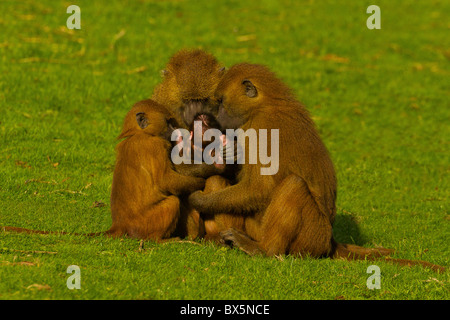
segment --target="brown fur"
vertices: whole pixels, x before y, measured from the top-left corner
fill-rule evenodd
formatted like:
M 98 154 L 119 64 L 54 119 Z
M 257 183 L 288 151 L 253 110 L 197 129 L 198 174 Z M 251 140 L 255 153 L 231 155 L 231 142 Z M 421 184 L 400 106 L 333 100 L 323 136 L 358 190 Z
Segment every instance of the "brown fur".
M 117 158 L 112 187 L 111 202 L 112 217 L 113 223 L 111 229 L 115 234 L 126 234 L 132 237 L 144 239 L 161 239 L 168 238 L 175 230 L 180 213 L 180 204 L 178 196 L 182 194 L 188 194 L 204 187 L 204 179 L 182 175 L 174 171 L 169 156 L 170 143 L 161 136 L 168 130 L 167 123 L 171 116 L 169 112 L 162 106 L 150 100 L 145 100 L 136 104 L 126 117 L 123 131 L 119 138 L 126 138 L 117 146 Z M 142 129 L 136 121 L 136 114 L 144 112 L 143 120 L 148 122 L 148 126 Z
M 199 49 L 190 50 L 186 49 L 178 52 L 171 57 L 166 67 L 162 72 L 163 78 L 162 82 L 155 88 L 152 99 L 162 104 L 171 111 L 180 127 L 192 130 L 192 124 L 197 113 L 206 113 L 215 117 L 218 113 L 218 104 L 215 98 L 214 93 L 219 82 L 224 73 L 224 69 L 213 55 Z M 234 169 L 229 166 L 220 167 L 204 164 L 180 164 L 175 166 L 176 171 L 185 175 L 197 176 L 207 178 L 205 193 L 215 191 L 226 185 L 231 184 L 228 180 L 216 175 L 221 174 L 230 179 L 234 179 Z M 213 216 L 208 216 L 206 220 L 206 239 L 218 239 L 218 233 L 232 227 L 243 229 L 242 224 L 243 218 L 225 214 Z M 192 228 L 197 230 L 196 219 L 191 219 L 199 213 L 181 198 L 182 208 L 182 217 L 176 234 L 182 237 L 186 236 L 191 237 L 197 232 L 189 232 Z M 228 124 L 222 120 L 222 129 L 228 128 Z
M 151 100 L 144 100 L 135 104 L 126 116 L 121 134 L 118 138 L 123 140 L 117 145 L 117 155 L 112 184 L 111 203 L 112 226 L 108 231 L 97 233 L 87 234 L 88 236 L 106 234 L 115 237 L 126 235 L 133 238 L 157 240 L 168 239 L 175 230 L 180 214 L 180 204 L 178 196 L 204 188 L 205 183 L 204 179 L 182 175 L 174 171 L 169 156 L 170 143 L 161 136 L 168 130 L 167 123 L 171 117 L 167 109 Z M 1 227 L 6 231 L 22 232 L 44 234 L 65 232 L 49 232 L 10 227 Z M 201 228 L 204 223 L 197 219 L 197 227 Z M 197 232 L 201 235 L 201 229 Z M 185 217 L 190 219 L 194 217 Z
M 214 56 L 202 50 L 198 49 L 191 50 L 185 49 L 178 52 L 171 57 L 166 67 L 162 72 L 163 80 L 155 89 L 153 94 L 152 99 L 165 106 L 172 112 L 179 125 L 184 128 L 188 129 L 196 113 L 201 111 L 215 114 L 217 110 L 217 103 L 214 98 L 214 92 L 224 72 L 224 68 L 220 65 Z
M 242 122 L 241 129 L 279 129 L 280 139 L 279 171 L 274 175 L 260 175 L 261 164 L 250 164 L 246 161 L 238 175 L 238 183 L 220 191 L 207 195 L 197 192 L 191 195 L 190 199 L 196 208 L 205 213 L 226 212 L 246 215 L 246 232 L 257 241 L 262 250 L 270 255 L 290 253 L 294 251 L 303 251 L 315 256 L 327 254 L 331 249 L 331 227 L 335 214 L 336 181 L 333 166 L 326 150 L 317 133 L 311 120 L 306 111 L 293 97 L 289 89 L 268 70 L 262 66 L 241 64 L 233 67 L 225 74 L 216 92 L 217 97 L 222 99 L 224 108 L 230 116 L 239 117 Z M 258 90 L 258 97 L 248 98 L 243 83 L 246 79 L 251 81 Z M 250 145 L 246 144 L 246 155 Z
M 181 198 L 181 220 L 178 224 L 176 235 L 182 238 L 186 237 L 191 238 L 199 237 L 202 235 L 197 230 L 201 230 L 206 240 L 219 242 L 221 238 L 219 233 L 230 228 L 236 228 L 240 230 L 244 230 L 244 217 L 239 215 L 232 215 L 225 213 L 220 213 L 213 215 L 202 215 L 190 205 L 186 198 Z M 205 131 L 211 128 L 215 128 L 220 130 L 220 126 L 214 118 L 206 114 L 193 120 L 200 120 L 203 122 L 201 130 L 194 130 L 192 125 L 190 129 L 191 133 L 191 152 L 194 147 L 193 142 L 197 134 L 202 136 L 202 145 L 199 147 L 203 150 L 210 143 L 203 139 L 203 135 Z M 231 185 L 230 181 L 226 178 L 219 175 L 215 175 L 207 179 L 204 191 L 206 194 L 220 190 Z M 193 159 L 193 151 L 192 156 Z
M 377 257 L 391 253 L 389 249 L 368 249 L 351 245 L 338 244 L 333 240 L 332 227 L 336 213 L 335 201 L 337 184 L 333 165 L 328 153 L 317 132 L 314 124 L 305 108 L 296 100 L 290 89 L 267 68 L 263 66 L 243 63 L 233 66 L 223 77 L 215 93 L 229 116 L 242 119 L 241 129 L 279 129 L 279 171 L 274 175 L 260 175 L 261 164 L 250 164 L 246 161 L 238 175 L 236 184 L 209 194 L 199 191 L 192 194 L 189 198 L 190 202 L 197 210 L 206 213 L 228 212 L 245 216 L 245 233 L 232 229 L 222 232 L 223 240 L 240 248 L 250 254 L 262 253 L 269 256 L 285 254 L 318 257 L 326 256 L 349 259 Z M 246 155 L 250 147 L 247 142 Z

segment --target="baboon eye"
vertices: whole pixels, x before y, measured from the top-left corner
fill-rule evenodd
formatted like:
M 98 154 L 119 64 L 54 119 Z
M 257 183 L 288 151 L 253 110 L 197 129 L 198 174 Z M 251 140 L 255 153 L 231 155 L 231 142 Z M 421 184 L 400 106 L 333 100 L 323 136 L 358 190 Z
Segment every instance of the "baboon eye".
M 168 75 L 168 71 L 164 69 L 165 70 L 161 70 L 160 73 L 161 77 L 164 77 Z
M 222 104 L 223 100 L 223 96 L 218 98 L 217 97 L 217 102 L 220 104 Z

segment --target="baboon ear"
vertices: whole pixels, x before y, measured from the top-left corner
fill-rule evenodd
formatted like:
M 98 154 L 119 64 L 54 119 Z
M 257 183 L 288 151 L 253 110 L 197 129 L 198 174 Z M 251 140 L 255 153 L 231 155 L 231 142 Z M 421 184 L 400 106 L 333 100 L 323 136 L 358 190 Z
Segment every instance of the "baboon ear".
M 149 124 L 149 122 L 147 116 L 144 112 L 140 112 L 136 114 L 136 120 L 138 124 L 141 129 L 145 129 Z
M 245 80 L 241 83 L 245 86 L 246 94 L 247 96 L 251 98 L 255 98 L 258 94 L 258 93 L 256 88 L 250 80 Z

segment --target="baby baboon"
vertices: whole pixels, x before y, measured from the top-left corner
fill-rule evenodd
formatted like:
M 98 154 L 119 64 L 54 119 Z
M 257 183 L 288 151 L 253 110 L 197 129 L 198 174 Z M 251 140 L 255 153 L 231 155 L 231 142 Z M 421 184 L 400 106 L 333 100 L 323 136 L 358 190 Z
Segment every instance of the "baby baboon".
M 193 123 L 190 127 L 190 134 L 187 141 L 178 140 L 178 144 L 187 143 L 187 150 L 181 149 L 190 153 L 189 159 L 193 160 L 195 151 L 197 151 L 202 155 L 210 142 L 204 139 L 205 132 L 209 129 L 216 129 L 221 132 L 219 123 L 211 114 L 199 114 L 194 117 L 194 121 L 198 121 L 195 128 Z M 213 215 L 202 214 L 206 234 L 204 239 L 217 241 L 220 240 L 219 232 L 232 228 L 243 230 L 244 222 L 244 217 L 239 215 L 230 215 L 226 213 L 220 213 Z M 175 235 L 182 237 L 186 236 L 190 238 L 198 233 L 189 230 L 198 230 L 196 219 L 192 220 L 193 217 L 199 216 L 198 211 L 193 208 L 188 203 L 187 199 L 181 201 L 182 207 L 181 220 L 179 224 L 178 230 L 185 230 Z M 219 175 L 215 175 L 206 179 L 205 193 L 209 193 L 217 191 L 231 185 L 229 180 Z M 213 164 L 218 167 L 225 166 L 225 159 L 222 158 L 222 153 L 219 153 L 216 157 L 214 148 L 208 156 L 218 161 L 223 162 L 219 164 L 215 163 Z M 224 144 L 226 141 L 223 134 L 220 137 L 219 144 Z M 236 166 L 228 166 L 228 169 L 238 167 Z

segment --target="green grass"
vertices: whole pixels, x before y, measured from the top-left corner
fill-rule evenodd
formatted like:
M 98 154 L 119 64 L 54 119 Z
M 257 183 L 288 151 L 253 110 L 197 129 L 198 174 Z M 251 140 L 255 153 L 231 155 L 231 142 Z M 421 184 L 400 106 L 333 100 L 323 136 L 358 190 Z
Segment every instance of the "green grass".
M 109 203 L 116 142 L 124 115 L 134 102 L 150 96 L 155 85 L 160 81 L 159 72 L 173 53 L 184 47 L 200 47 L 212 52 L 225 66 L 244 61 L 266 64 L 291 86 L 310 111 L 335 164 L 339 182 L 335 234 L 338 241 L 372 247 L 377 245 L 396 249 L 399 258 L 424 260 L 449 266 L 449 111 L 450 39 L 448 35 L 449 1 L 376 1 L 381 9 L 381 30 L 368 30 L 366 9 L 372 2 L 347 0 L 343 6 L 336 1 L 134 1 L 125 6 L 122 1 L 76 1 L 81 9 L 81 30 L 68 30 L 66 8 L 73 3 L 65 1 L 0 1 L 0 103 L 0 224 L 47 230 L 94 232 L 108 229 L 111 223 Z M 240 251 L 221 248 L 208 244 L 176 243 L 160 245 L 149 242 L 139 251 L 139 241 L 52 235 L 47 236 L 0 233 L 0 299 L 412 299 L 449 299 L 449 273 L 437 274 L 419 267 L 407 268 L 376 261 L 382 274 L 380 291 L 366 288 L 368 261 L 352 262 L 291 258 L 250 258 Z M 68 265 L 78 265 L 81 269 L 81 290 L 68 290 L 66 285 Z M 93 207 L 95 201 L 106 203 L 105 207 Z

